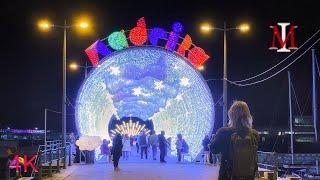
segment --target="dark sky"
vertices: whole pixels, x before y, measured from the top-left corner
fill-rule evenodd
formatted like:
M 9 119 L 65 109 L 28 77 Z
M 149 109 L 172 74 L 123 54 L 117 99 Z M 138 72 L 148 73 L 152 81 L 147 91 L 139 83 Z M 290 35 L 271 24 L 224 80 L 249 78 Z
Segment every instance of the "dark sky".
M 199 31 L 199 27 L 202 22 L 210 22 L 217 27 L 223 27 L 223 21 L 227 22 L 227 27 L 234 27 L 243 22 L 248 22 L 251 27 L 250 32 L 246 34 L 231 30 L 227 35 L 228 49 L 228 75 L 230 80 L 237 80 L 253 76 L 271 67 L 290 54 L 288 53 L 278 53 L 267 48 L 271 45 L 272 31 L 269 26 L 274 25 L 278 22 L 289 22 L 299 26 L 295 31 L 296 46 L 299 46 L 320 28 L 319 13 L 317 13 L 319 5 L 316 0 L 304 1 L 234 1 L 164 1 L 134 1 L 78 0 L 52 1 L 46 0 L 16 1 L 12 0 L 8 5 L 2 5 L 1 16 L 2 55 L 1 62 L 1 114 L 0 121 L 3 127 L 24 128 L 44 128 L 44 108 L 61 111 L 62 67 L 62 53 L 63 33 L 62 29 L 54 29 L 46 33 L 39 31 L 37 27 L 37 21 L 42 18 L 48 18 L 55 24 L 62 25 L 65 18 L 70 25 L 78 15 L 86 15 L 90 17 L 93 31 L 86 35 L 78 35 L 76 31 L 72 29 L 68 30 L 67 62 L 74 60 L 83 65 L 90 62 L 83 51 L 96 40 L 104 38 L 114 31 L 132 29 L 140 17 L 146 17 L 147 28 L 162 27 L 170 32 L 173 21 L 181 21 L 186 26 L 181 35 L 189 34 L 196 45 L 203 48 L 211 57 L 205 64 L 206 70 L 202 72 L 205 79 L 222 78 L 223 72 L 223 33 L 218 31 L 205 35 Z M 258 127 L 267 126 L 288 126 L 288 105 L 287 70 L 269 80 L 249 87 L 239 87 L 229 84 L 229 104 L 235 99 L 247 101 L 254 117 L 254 124 Z M 311 91 L 311 52 L 309 52 L 290 67 L 298 101 L 304 115 L 311 115 L 311 96 L 307 99 Z M 84 71 L 80 70 L 77 72 L 67 71 L 67 96 L 73 105 L 80 86 L 84 78 Z M 48 129 L 61 129 L 61 114 L 48 113 Z M 209 81 L 209 85 L 213 94 L 214 101 L 218 100 L 222 93 L 222 81 Z M 216 128 L 221 126 L 221 114 L 222 106 L 216 105 Z M 74 130 L 74 116 L 68 115 L 67 130 Z M 300 115 L 296 104 L 293 103 L 294 115 Z M 69 105 L 67 114 L 74 114 L 74 109 Z M 316 48 L 319 57 L 319 42 Z M 271 75 L 276 71 L 272 72 L 263 77 Z M 290 58 L 286 64 L 294 59 Z

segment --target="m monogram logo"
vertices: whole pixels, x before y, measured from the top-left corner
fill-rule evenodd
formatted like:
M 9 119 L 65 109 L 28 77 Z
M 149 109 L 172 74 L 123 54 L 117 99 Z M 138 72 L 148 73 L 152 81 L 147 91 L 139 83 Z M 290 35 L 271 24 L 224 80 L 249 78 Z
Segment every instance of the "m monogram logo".
M 268 48 L 271 50 L 277 50 L 277 52 L 292 52 L 289 50 L 297 49 L 299 48 L 295 46 L 294 33 L 294 29 L 298 27 L 299 26 L 294 25 L 290 25 L 291 24 L 289 23 L 277 23 L 277 25 L 273 25 L 269 27 L 273 29 L 273 34 L 272 43 L 271 47 Z M 290 45 L 287 50 L 286 44 L 290 37 L 291 38 Z M 278 41 L 280 46 L 280 49 L 275 45 L 276 37 Z M 289 31 L 287 35 L 286 31 L 286 28 L 289 24 Z M 281 28 L 281 37 L 278 27 L 279 25 Z

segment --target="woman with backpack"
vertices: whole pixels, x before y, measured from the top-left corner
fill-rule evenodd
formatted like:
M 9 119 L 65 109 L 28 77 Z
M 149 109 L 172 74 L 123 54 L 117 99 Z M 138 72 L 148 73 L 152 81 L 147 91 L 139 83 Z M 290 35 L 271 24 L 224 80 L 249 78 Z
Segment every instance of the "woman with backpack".
M 258 168 L 257 165 L 257 149 L 259 138 L 258 132 L 252 128 L 252 117 L 248 106 L 245 102 L 241 101 L 235 101 L 228 112 L 229 120 L 229 127 L 223 127 L 218 130 L 215 137 L 209 146 L 212 153 L 216 154 L 221 153 L 222 156 L 221 161 L 221 165 L 219 171 L 219 180 L 236 180 L 240 179 L 249 180 L 253 180 Z

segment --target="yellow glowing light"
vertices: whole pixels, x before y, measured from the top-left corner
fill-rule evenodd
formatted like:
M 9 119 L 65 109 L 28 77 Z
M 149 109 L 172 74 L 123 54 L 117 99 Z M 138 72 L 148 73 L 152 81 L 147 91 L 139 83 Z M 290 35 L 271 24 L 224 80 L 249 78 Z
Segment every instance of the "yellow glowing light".
M 244 32 L 248 31 L 250 28 L 248 24 L 243 24 L 239 26 L 239 29 Z
M 48 28 L 49 26 L 49 24 L 40 24 L 39 26 L 43 28 Z
M 88 23 L 84 22 L 81 22 L 79 26 L 82 28 L 87 28 L 88 27 Z
M 206 68 L 203 66 L 199 66 L 198 69 L 200 71 L 204 70 Z
M 75 63 L 71 63 L 69 66 L 70 69 L 74 70 L 78 69 L 79 66 Z
M 128 134 L 126 135 L 130 136 L 134 136 L 138 134 L 142 131 L 144 131 L 147 135 L 150 134 L 151 131 L 145 128 L 146 125 L 140 125 L 139 122 L 134 123 L 133 124 L 131 120 L 128 122 L 126 122 L 122 121 L 122 124 L 118 125 L 119 124 L 114 125 L 117 127 L 113 130 L 111 130 L 112 136 L 113 136 L 117 133 L 118 133 L 122 135 Z
M 47 30 L 50 29 L 51 25 L 52 26 L 50 22 L 47 20 L 40 20 L 38 23 L 39 28 L 43 30 Z
M 202 25 L 201 26 L 201 30 L 205 31 L 209 31 L 213 29 L 213 27 L 212 27 L 208 24 L 204 24 Z

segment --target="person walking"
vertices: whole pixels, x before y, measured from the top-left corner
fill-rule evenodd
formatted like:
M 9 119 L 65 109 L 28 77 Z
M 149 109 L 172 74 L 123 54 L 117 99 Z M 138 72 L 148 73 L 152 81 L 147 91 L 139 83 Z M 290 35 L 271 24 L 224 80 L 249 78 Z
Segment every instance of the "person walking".
M 181 134 L 178 134 L 177 137 L 176 143 L 175 143 L 177 151 L 178 161 L 178 163 L 181 163 L 181 155 L 183 147 L 183 141 L 184 141 Z
M 140 150 L 139 144 L 139 140 L 140 134 L 137 134 L 134 139 L 136 144 L 137 156 L 139 156 L 139 148 Z
M 101 154 L 102 156 L 106 156 L 106 159 L 107 157 L 109 163 L 111 162 L 111 158 L 110 149 L 109 147 L 110 141 L 108 141 L 105 139 L 103 139 L 103 143 L 100 147 Z
M 120 169 L 118 168 L 119 160 L 122 154 L 122 149 L 123 145 L 122 142 L 122 136 L 118 133 L 117 133 L 114 138 L 113 141 L 112 153 L 113 155 L 114 171 L 119 171 Z
M 205 135 L 204 139 L 202 141 L 203 148 L 204 154 L 204 163 L 205 165 L 209 165 L 210 163 L 210 151 L 208 145 L 210 144 L 210 140 L 208 135 Z
M 159 140 L 159 138 L 156 134 L 154 130 L 152 131 L 152 135 L 150 135 L 150 144 L 152 148 L 153 156 L 153 160 L 156 160 L 157 155 L 157 151 Z
M 122 139 L 123 146 L 122 150 L 123 152 L 123 161 L 124 159 L 128 160 L 129 158 L 129 152 L 131 152 L 131 148 L 130 139 L 128 135 L 129 134 L 125 134 L 123 140 Z
M 145 153 L 146 160 L 147 158 L 148 160 L 147 153 L 147 137 L 144 131 L 142 131 L 142 133 L 139 139 L 139 145 L 141 148 L 141 159 L 143 159 L 143 153 Z
M 165 131 L 161 131 L 161 134 L 159 134 L 159 141 L 160 157 L 160 162 L 166 162 L 164 158 L 165 157 L 166 149 L 166 144 L 167 144 L 165 136 Z
M 219 180 L 244 179 L 249 180 L 253 180 L 258 168 L 257 165 L 257 149 L 259 138 L 258 132 L 252 128 L 252 117 L 248 106 L 245 102 L 241 101 L 235 101 L 228 112 L 229 120 L 229 127 L 222 127 L 217 131 L 215 139 L 210 143 L 209 147 L 211 152 L 215 154 L 221 153 L 222 156 L 221 161 L 221 165 L 219 171 Z M 247 172 L 251 173 L 241 177 L 237 174 L 242 174 Z M 241 151 L 240 147 L 245 147 L 245 150 Z M 239 152 L 245 153 L 239 156 Z M 250 145 L 246 148 L 245 145 Z M 249 144 L 247 140 L 250 140 Z

